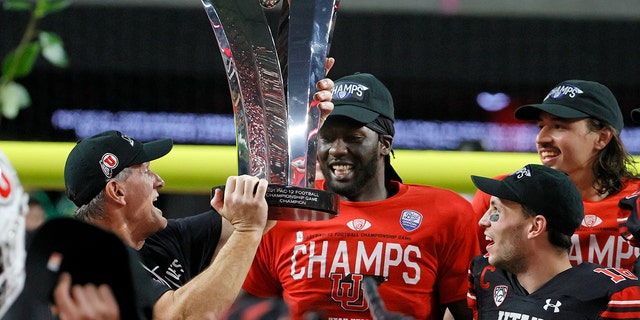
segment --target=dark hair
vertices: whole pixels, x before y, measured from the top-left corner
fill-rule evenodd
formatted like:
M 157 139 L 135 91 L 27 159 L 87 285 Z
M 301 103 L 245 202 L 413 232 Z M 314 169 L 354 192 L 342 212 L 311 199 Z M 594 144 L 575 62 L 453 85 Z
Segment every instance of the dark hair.
M 394 121 L 384 116 L 380 115 L 373 121 L 364 125 L 378 134 L 378 138 L 381 143 L 385 138 L 393 140 L 395 134 Z M 385 168 L 385 185 L 389 184 L 391 180 L 402 182 L 401 178 L 391 164 L 391 156 L 396 157 L 392 148 L 389 155 L 385 156 L 384 162 Z
M 552 228 L 547 228 L 548 232 L 548 239 L 551 244 L 564 250 L 570 250 L 570 249 L 572 245 L 571 236 L 562 233 Z
M 551 244 L 557 247 L 567 251 L 571 248 L 572 244 L 570 235 L 563 234 L 563 233 L 556 230 L 548 224 L 547 225 L 546 229 L 548 232 L 548 239 Z M 538 214 L 531 209 L 527 206 L 521 204 L 523 213 L 527 217 L 534 217 Z
M 599 194 L 614 194 L 620 191 L 624 186 L 623 178 L 636 178 L 637 171 L 635 167 L 636 162 L 626 149 L 620 137 L 620 132 L 611 126 L 604 123 L 594 118 L 589 118 L 587 126 L 592 131 L 596 131 L 606 127 L 609 127 L 613 134 L 612 139 L 596 156 L 596 161 L 594 161 L 592 169 L 594 173 L 595 179 L 592 184 Z

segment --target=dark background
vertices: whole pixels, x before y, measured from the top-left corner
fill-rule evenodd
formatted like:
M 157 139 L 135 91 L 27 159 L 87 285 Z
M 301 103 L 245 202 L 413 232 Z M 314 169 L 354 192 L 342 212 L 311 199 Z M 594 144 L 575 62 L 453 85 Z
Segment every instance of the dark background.
M 330 75 L 333 79 L 358 71 L 374 73 L 387 85 L 394 96 L 397 118 L 451 121 L 511 121 L 511 111 L 502 114 L 485 111 L 477 106 L 476 95 L 481 91 L 507 93 L 512 96 L 511 109 L 528 102 L 538 102 L 561 80 L 577 78 L 599 81 L 610 87 L 621 105 L 626 123 L 630 127 L 629 110 L 640 105 L 640 70 L 638 36 L 640 32 L 640 21 L 629 19 L 442 15 L 435 13 L 415 13 L 356 12 L 339 11 L 330 55 L 338 59 Z M 54 129 L 51 124 L 51 113 L 57 109 L 87 109 L 205 113 L 231 113 L 229 91 L 214 35 L 203 8 L 195 7 L 176 8 L 128 6 L 73 5 L 46 18 L 40 24 L 41 29 L 60 34 L 70 58 L 70 66 L 62 70 L 40 60 L 30 76 L 17 80 L 27 88 L 32 97 L 32 106 L 23 110 L 15 120 L 1 119 L 0 140 L 74 141 L 75 133 Z M 17 45 L 26 25 L 26 13 L 1 10 L 0 15 L 0 54 L 3 58 L 9 50 Z M 271 10 L 266 12 L 274 33 L 279 10 Z

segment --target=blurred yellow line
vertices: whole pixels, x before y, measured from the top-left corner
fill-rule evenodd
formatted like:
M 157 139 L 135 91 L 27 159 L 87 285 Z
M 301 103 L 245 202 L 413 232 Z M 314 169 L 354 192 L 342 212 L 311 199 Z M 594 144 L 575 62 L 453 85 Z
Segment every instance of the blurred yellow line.
M 528 163 L 539 163 L 537 153 L 508 153 L 488 152 L 395 150 L 395 158 L 392 158 L 392 164 L 406 183 L 426 184 L 446 188 L 462 193 L 472 193 L 476 190 L 469 178 L 471 174 L 491 177 L 496 175 L 513 172 Z M 156 171 L 166 182 L 164 192 L 179 193 L 208 194 L 213 186 L 224 184 L 228 176 L 237 174 L 237 159 L 235 146 L 185 145 L 177 144 L 168 155 L 152 162 L 152 170 Z M 0 149 L 9 157 L 26 189 L 64 190 L 63 171 L 66 158 L 75 143 L 45 142 L 0 141 Z

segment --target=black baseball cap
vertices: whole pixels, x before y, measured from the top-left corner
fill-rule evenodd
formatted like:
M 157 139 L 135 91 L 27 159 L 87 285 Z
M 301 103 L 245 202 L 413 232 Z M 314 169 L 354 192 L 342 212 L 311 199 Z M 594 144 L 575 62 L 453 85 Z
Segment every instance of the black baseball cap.
M 501 180 L 471 175 L 472 181 L 479 190 L 496 197 L 513 201 L 528 207 L 536 213 L 545 217 L 552 228 L 566 235 L 572 235 L 582 222 L 584 215 L 584 209 L 581 195 L 566 173 L 539 164 L 529 164 Z
M 631 117 L 634 122 L 639 123 L 640 123 L 640 108 L 636 108 L 631 111 Z
M 157 159 L 165 155 L 172 149 L 173 143 L 172 139 L 165 139 L 142 143 L 118 131 L 113 130 L 100 133 L 79 141 L 69 154 L 64 169 L 64 178 L 67 197 L 79 207 L 90 202 L 106 185 L 107 181 L 115 176 L 125 168 L 134 165 Z
M 560 83 L 548 93 L 541 104 L 532 104 L 519 107 L 515 112 L 515 118 L 522 120 L 537 120 L 541 111 L 566 119 L 583 118 L 591 117 L 601 121 L 611 126 L 620 132 L 623 127 L 623 117 L 620 108 L 614 95 L 607 87 L 597 82 L 582 80 L 567 80 Z
M 383 116 L 393 121 L 394 119 L 394 109 L 393 100 L 391 94 L 384 84 L 373 75 L 366 73 L 357 73 L 340 78 L 334 82 L 332 101 L 335 107 L 329 116 L 346 116 L 364 124 L 372 122 L 379 116 Z
M 152 280 L 143 268 L 138 253 L 122 241 L 118 236 L 111 232 L 73 218 L 61 217 L 46 221 L 35 233 L 27 251 L 25 291 L 43 303 L 53 303 L 53 291 L 62 272 L 67 272 L 71 275 L 72 283 L 82 285 L 91 283 L 97 286 L 104 284 L 109 285 L 118 303 L 121 319 L 150 319 L 155 302 L 152 296 Z

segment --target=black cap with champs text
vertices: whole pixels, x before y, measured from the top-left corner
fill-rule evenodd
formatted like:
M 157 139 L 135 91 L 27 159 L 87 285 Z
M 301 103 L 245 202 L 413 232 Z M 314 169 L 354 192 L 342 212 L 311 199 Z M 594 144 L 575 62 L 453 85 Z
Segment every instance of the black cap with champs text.
M 144 143 L 137 141 L 118 131 L 112 130 L 103 132 L 88 138 L 80 140 L 68 155 L 64 170 L 64 178 L 67 197 L 79 207 L 90 202 L 105 187 L 108 180 L 113 178 L 124 169 L 130 166 L 157 159 L 167 154 L 173 148 L 173 140 L 165 139 Z
M 394 119 L 394 109 L 392 95 L 383 83 L 374 76 L 367 73 L 355 73 L 355 74 L 343 77 L 334 82 L 332 101 L 334 105 L 334 109 L 329 116 L 346 116 L 362 123 L 369 123 L 375 120 L 379 115 L 383 116 L 393 121 Z
M 515 112 L 515 118 L 522 120 L 537 120 L 541 110 L 558 117 L 566 119 L 589 118 L 594 118 L 607 124 L 619 131 L 623 129 L 623 117 L 617 101 L 610 89 L 603 85 L 597 82 L 582 80 L 567 80 L 560 83 L 548 93 L 541 104 L 532 104 L 519 107 Z
M 550 227 L 566 235 L 572 235 L 582 222 L 584 215 L 584 208 L 581 195 L 566 173 L 539 164 L 529 164 L 501 180 L 471 175 L 472 181 L 478 189 L 490 195 L 519 203 L 531 209 L 536 213 L 545 217 Z
M 365 125 L 375 132 L 393 137 L 395 133 L 394 123 L 395 119 L 394 112 L 394 105 L 391 93 L 381 81 L 371 74 L 358 72 L 338 79 L 334 82 L 332 100 L 334 108 L 328 118 L 335 116 L 345 116 Z M 391 164 L 390 155 L 385 156 L 385 180 L 403 181 Z

